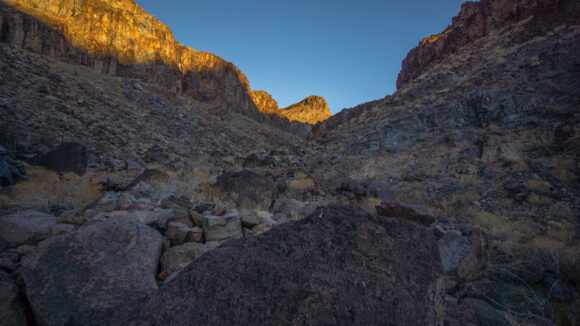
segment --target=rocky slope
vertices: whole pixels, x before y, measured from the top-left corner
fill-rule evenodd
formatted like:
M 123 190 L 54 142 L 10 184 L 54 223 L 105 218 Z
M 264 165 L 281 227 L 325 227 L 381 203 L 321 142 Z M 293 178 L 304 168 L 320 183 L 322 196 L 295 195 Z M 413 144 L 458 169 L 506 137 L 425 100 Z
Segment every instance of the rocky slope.
M 534 1 L 526 2 L 515 0 L 496 1 L 492 0 L 483 0 L 475 2 L 467 2 L 462 5 L 458 16 L 454 17 L 450 26 L 439 34 L 425 38 L 418 47 L 412 50 L 403 61 L 402 68 L 397 80 L 397 88 L 401 89 L 425 72 L 427 68 L 455 53 L 462 47 L 474 43 L 483 37 L 503 28 L 531 18 L 536 23 L 544 24 L 526 24 L 528 28 L 514 40 L 518 43 L 528 40 L 545 31 L 541 31 L 542 25 L 565 24 L 574 24 L 577 18 L 576 12 L 578 4 L 571 0 L 538 2 Z M 559 14 L 567 10 L 573 11 L 564 15 Z
M 579 155 L 580 63 L 577 54 L 580 50 L 580 6 L 577 1 L 497 1 L 466 2 L 452 25 L 440 35 L 426 39 L 405 58 L 399 80 L 397 93 L 337 114 L 314 128 L 309 138 L 308 161 L 316 174 L 327 180 L 349 178 L 362 183 L 385 181 L 406 201 L 429 204 L 438 208 L 441 215 L 465 225 L 485 230 L 490 240 L 488 270 L 479 275 L 478 282 L 462 282 L 466 277 L 451 278 L 458 285 L 448 292 L 455 296 L 479 297 L 506 311 L 541 316 L 560 322 L 578 320 L 577 305 L 570 296 L 553 296 L 551 279 L 558 279 L 570 289 L 578 284 L 580 275 L 574 271 L 580 262 L 579 222 L 576 211 L 580 204 L 578 159 Z M 539 296 L 532 303 L 508 299 L 519 291 Z M 562 315 L 552 313 L 563 297 L 568 303 Z M 501 297 L 498 287 L 511 294 Z M 539 290 L 525 290 L 527 286 L 537 286 Z
M 251 94 L 254 101 L 261 112 L 269 114 L 275 114 L 279 116 L 284 117 L 291 121 L 296 121 L 313 125 L 317 123 L 325 120 L 332 116 L 332 114 L 325 99 L 318 96 L 311 96 L 286 108 L 279 108 L 278 104 L 271 95 L 264 91 L 252 91 Z

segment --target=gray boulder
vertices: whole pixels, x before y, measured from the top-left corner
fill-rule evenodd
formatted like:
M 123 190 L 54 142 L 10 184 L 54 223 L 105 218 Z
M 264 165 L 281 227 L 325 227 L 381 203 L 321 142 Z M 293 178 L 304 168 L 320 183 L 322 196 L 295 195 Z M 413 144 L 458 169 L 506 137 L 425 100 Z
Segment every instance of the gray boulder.
M 29 210 L 0 217 L 0 251 L 26 244 L 35 244 L 45 239 L 49 238 L 52 234 L 51 229 L 57 222 L 57 217 L 37 211 Z
M 238 239 L 243 237 L 241 223 L 239 215 L 234 213 L 233 213 L 222 216 L 215 216 L 209 215 L 204 217 L 203 227 L 206 241 L 222 241 L 232 239 Z
M 27 290 L 27 295 L 37 322 L 42 325 L 91 324 L 86 314 L 96 314 L 100 311 L 130 300 L 141 298 L 157 288 L 155 276 L 162 244 L 162 236 L 155 230 L 144 225 L 122 218 L 112 218 L 83 226 L 75 232 L 55 237 L 39 243 L 36 251 L 26 256 L 22 262 L 22 274 Z

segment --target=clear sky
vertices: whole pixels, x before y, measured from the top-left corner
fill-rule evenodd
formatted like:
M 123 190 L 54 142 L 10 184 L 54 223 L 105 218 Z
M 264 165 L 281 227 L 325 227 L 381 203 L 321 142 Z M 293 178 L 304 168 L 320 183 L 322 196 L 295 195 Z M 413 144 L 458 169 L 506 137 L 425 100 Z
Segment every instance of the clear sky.
M 268 91 L 283 108 L 311 95 L 323 96 L 327 101 L 333 113 L 351 107 L 392 94 L 396 89 L 395 83 L 402 61 L 410 49 L 414 48 L 424 37 L 442 32 L 459 10 L 463 0 L 234 0 L 135 0 L 146 10 L 171 28 L 177 41 L 198 50 L 214 53 L 238 66 L 248 77 L 252 89 Z

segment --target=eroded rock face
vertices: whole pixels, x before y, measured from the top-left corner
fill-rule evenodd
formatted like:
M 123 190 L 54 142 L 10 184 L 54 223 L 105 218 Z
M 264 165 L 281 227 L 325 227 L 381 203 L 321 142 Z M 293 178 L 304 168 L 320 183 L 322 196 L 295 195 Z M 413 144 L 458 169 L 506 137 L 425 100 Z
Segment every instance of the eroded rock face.
M 430 231 L 406 221 L 382 218 L 354 207 L 321 207 L 311 216 L 298 222 L 281 225 L 257 238 L 231 241 L 197 259 L 156 293 L 137 303 L 129 303 L 121 309 L 115 309 L 107 317 L 112 325 L 140 324 L 243 325 L 275 324 L 280 325 L 301 325 L 344 324 L 371 325 L 384 324 L 386 320 L 395 325 L 439 325 L 442 302 L 441 275 L 442 269 L 435 241 Z
M 37 322 L 44 325 L 91 324 L 90 319 L 85 316 L 93 311 L 114 307 L 122 302 L 139 298 L 157 288 L 155 277 L 162 244 L 162 236 L 156 231 L 146 226 L 121 218 L 112 218 L 107 220 L 86 225 L 75 232 L 51 238 L 39 244 L 36 251 L 26 256 L 22 262 L 22 274 L 26 288 L 26 294 L 30 302 Z
M 264 113 L 273 114 L 279 114 L 280 110 L 279 106 L 276 100 L 268 93 L 264 91 L 258 90 L 252 90 L 251 95 L 254 102 L 260 111 Z

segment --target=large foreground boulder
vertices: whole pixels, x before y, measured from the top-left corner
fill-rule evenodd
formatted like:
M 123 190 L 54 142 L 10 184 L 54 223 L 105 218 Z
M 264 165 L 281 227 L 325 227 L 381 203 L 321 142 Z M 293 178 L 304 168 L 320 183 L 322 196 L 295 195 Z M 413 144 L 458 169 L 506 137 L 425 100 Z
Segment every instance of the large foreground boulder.
M 342 325 L 346 324 L 365 325 L 438 325 L 442 318 L 443 307 L 442 268 L 435 239 L 429 230 L 405 220 L 388 218 L 372 215 L 359 208 L 330 206 L 319 208 L 315 213 L 303 220 L 278 226 L 260 236 L 244 240 L 232 240 L 196 260 L 157 292 L 137 302 L 131 302 L 118 309 L 111 309 L 104 320 L 93 319 L 94 323 L 118 325 Z
M 75 232 L 49 239 L 39 243 L 37 250 L 23 259 L 22 273 L 26 288 L 26 293 L 37 322 L 42 325 L 64 325 L 68 323 L 84 325 L 92 322 L 85 317 L 88 313 L 114 307 L 121 303 L 139 298 L 157 288 L 155 277 L 162 245 L 162 236 L 155 230 L 147 226 L 122 218 L 113 218 L 84 226 Z
M 37 211 L 31 210 L 25 211 L 0 217 L 0 252 L 4 250 L 26 244 L 33 245 L 40 241 L 46 239 L 52 235 L 51 228 L 57 224 L 57 217 Z

